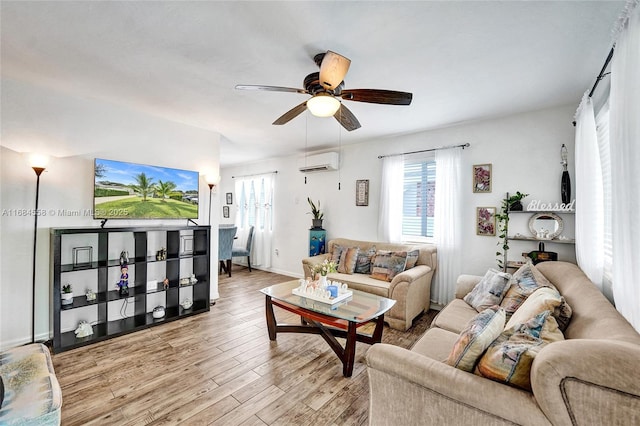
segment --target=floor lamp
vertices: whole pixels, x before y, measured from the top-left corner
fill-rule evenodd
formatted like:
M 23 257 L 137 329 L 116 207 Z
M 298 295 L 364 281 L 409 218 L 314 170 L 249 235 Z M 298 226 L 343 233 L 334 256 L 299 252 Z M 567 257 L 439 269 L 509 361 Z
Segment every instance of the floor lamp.
M 36 192 L 34 216 L 34 230 L 32 268 L 32 317 L 31 321 L 32 329 L 32 334 L 31 343 L 35 343 L 35 316 L 36 306 L 35 302 L 36 294 L 36 262 L 37 242 L 38 222 L 39 210 L 38 212 L 39 198 L 39 192 L 40 176 L 44 171 L 48 162 L 48 157 L 41 155 L 31 155 L 29 160 L 32 168 L 36 174 L 37 178 L 36 185 Z
M 208 215 L 209 219 L 208 222 L 210 226 L 211 224 L 211 211 L 212 197 L 213 191 L 216 187 L 220 180 L 220 176 L 208 175 L 205 178 L 209 187 L 210 191 L 209 202 L 209 210 Z

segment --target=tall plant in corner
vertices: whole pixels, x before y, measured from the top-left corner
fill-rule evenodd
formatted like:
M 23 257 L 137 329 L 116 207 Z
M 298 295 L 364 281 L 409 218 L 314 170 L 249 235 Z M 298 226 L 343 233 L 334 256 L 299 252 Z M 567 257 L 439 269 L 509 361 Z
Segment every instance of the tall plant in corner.
M 496 259 L 498 267 L 502 270 L 506 272 L 507 260 L 507 253 L 509 249 L 508 242 L 508 234 L 509 212 L 514 203 L 521 201 L 525 197 L 529 195 L 517 191 L 516 194 L 509 196 L 508 192 L 506 198 L 502 200 L 500 212 L 496 216 L 499 240 L 497 244 L 500 247 L 496 253 L 497 258 Z

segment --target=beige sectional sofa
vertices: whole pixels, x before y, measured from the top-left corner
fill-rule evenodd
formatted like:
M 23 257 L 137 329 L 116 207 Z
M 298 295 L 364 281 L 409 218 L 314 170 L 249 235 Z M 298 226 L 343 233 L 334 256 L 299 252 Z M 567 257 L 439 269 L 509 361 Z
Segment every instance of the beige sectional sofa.
M 351 288 L 375 294 L 395 300 L 396 304 L 390 311 L 385 314 L 385 320 L 392 328 L 404 331 L 411 327 L 413 319 L 424 311 L 429 309 L 430 303 L 430 290 L 433 275 L 436 269 L 436 247 L 431 244 L 397 244 L 356 240 L 340 238 L 328 241 L 326 254 L 310 257 L 302 260 L 304 277 L 311 277 L 313 265 L 321 263 L 326 259 L 330 259 L 335 245 L 346 247 L 359 247 L 361 252 L 369 251 L 373 246 L 377 250 L 400 251 L 419 250 L 418 259 L 415 266 L 398 274 L 389 282 L 372 278 L 368 275 L 360 273 L 347 274 L 343 273 L 329 273 L 328 279 L 346 283 Z
M 374 344 L 366 354 L 370 387 L 370 425 L 445 425 L 495 425 L 512 424 L 535 425 L 639 425 L 640 419 L 640 335 L 617 311 L 576 265 L 564 262 L 545 262 L 537 265 L 537 269 L 558 289 L 574 312 L 564 334 L 565 340 L 544 345 L 531 364 L 531 392 L 494 381 L 453 367 L 444 363 L 465 324 L 479 312 L 461 300 L 482 277 L 460 276 L 457 285 L 456 298 L 439 313 L 432 326 L 410 350 L 386 344 Z

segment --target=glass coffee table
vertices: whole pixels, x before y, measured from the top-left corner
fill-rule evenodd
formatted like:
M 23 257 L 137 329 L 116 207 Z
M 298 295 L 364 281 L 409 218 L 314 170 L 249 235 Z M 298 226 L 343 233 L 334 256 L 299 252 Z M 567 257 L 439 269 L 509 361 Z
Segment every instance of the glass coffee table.
M 384 315 L 396 302 L 395 300 L 352 289 L 353 295 L 347 299 L 334 304 L 324 303 L 293 294 L 292 290 L 299 286 L 299 279 L 264 288 L 260 290 L 266 297 L 266 318 L 270 340 L 275 341 L 278 332 L 320 334 L 343 363 L 343 375 L 348 378 L 352 375 L 354 363 L 356 342 L 361 342 L 369 344 L 380 343 L 382 335 Z M 301 324 L 278 324 L 274 314 L 273 305 L 301 316 Z M 368 323 L 375 323 L 375 329 L 371 335 L 357 333 L 357 329 Z M 337 341 L 337 337 L 346 338 L 346 343 L 344 347 Z

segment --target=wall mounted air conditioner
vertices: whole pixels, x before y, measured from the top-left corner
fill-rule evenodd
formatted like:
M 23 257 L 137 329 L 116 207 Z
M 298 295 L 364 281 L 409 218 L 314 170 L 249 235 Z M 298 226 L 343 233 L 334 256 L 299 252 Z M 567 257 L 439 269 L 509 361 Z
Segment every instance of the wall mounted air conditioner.
M 304 173 L 327 171 L 333 171 L 338 169 L 339 165 L 339 156 L 337 152 L 328 152 L 319 154 L 311 155 L 304 157 L 299 160 L 299 170 Z

